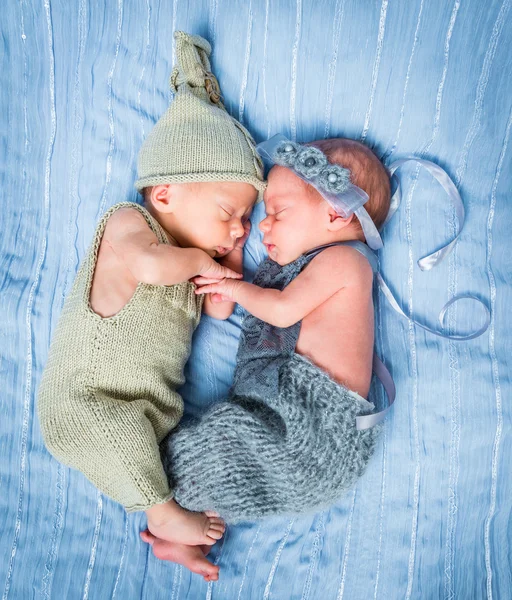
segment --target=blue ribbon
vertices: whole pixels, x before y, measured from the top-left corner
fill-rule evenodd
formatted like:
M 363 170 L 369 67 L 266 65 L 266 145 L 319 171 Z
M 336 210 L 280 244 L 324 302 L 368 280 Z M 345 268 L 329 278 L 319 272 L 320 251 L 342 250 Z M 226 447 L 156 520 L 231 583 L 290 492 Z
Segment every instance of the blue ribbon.
M 459 193 L 451 178 L 440 166 L 430 161 L 414 157 L 410 157 L 394 161 L 389 168 L 390 175 L 397 183 L 397 188 L 391 200 L 390 208 L 383 227 L 387 224 L 399 207 L 401 202 L 401 185 L 395 174 L 396 170 L 408 162 L 416 162 L 427 169 L 431 174 L 441 185 L 446 192 L 455 209 L 458 225 L 458 231 L 454 238 L 438 250 L 418 260 L 418 265 L 422 271 L 428 271 L 441 262 L 449 253 L 457 241 L 464 225 L 465 217 L 464 207 Z M 441 326 L 444 330 L 444 321 L 447 309 L 453 304 L 462 299 L 471 299 L 482 305 L 485 311 L 485 324 L 475 332 L 465 335 L 450 335 L 428 327 L 409 317 L 404 313 L 380 274 L 377 274 L 378 283 L 388 301 L 397 312 L 425 330 L 435 335 L 451 340 L 462 341 L 473 339 L 483 334 L 487 329 L 490 323 L 490 312 L 486 304 L 476 297 L 469 294 L 459 294 L 446 303 L 441 310 L 438 318 Z
M 455 185 L 447 173 L 438 165 L 430 161 L 413 157 L 408 157 L 394 162 L 390 165 L 389 170 L 391 177 L 397 184 L 396 190 L 392 197 L 389 211 L 383 226 L 384 227 L 393 216 L 399 207 L 401 202 L 401 187 L 400 182 L 394 173 L 404 164 L 408 162 L 417 162 L 428 170 L 431 174 L 442 186 L 446 192 L 455 209 L 458 222 L 458 234 L 446 245 L 437 251 L 422 258 L 418 261 L 418 265 L 422 271 L 429 270 L 439 263 L 449 253 L 456 242 L 464 225 L 465 215 L 464 207 L 459 193 Z
M 458 231 L 454 238 L 438 250 L 420 259 L 417 264 L 422 271 L 428 271 L 441 262 L 449 253 L 457 241 L 464 225 L 465 215 L 464 207 L 459 193 L 455 185 L 449 176 L 441 167 L 430 161 L 413 157 L 409 157 L 395 161 L 390 165 L 389 170 L 391 177 L 397 184 L 396 190 L 392 197 L 388 214 L 383 227 L 388 223 L 400 206 L 401 200 L 401 189 L 400 182 L 395 174 L 396 170 L 408 162 L 416 162 L 425 167 L 442 186 L 446 192 L 455 209 L 458 225 Z M 444 305 L 440 312 L 438 317 L 441 327 L 445 327 L 444 321 L 448 308 L 460 300 L 465 299 L 474 300 L 483 306 L 485 311 L 485 322 L 482 327 L 472 333 L 465 335 L 451 335 L 434 329 L 424 325 L 406 315 L 399 305 L 380 273 L 376 273 L 378 283 L 385 296 L 395 311 L 423 329 L 442 338 L 458 341 L 470 340 L 480 336 L 488 329 L 490 322 L 490 312 L 486 304 L 476 297 L 469 294 L 460 294 L 455 296 Z M 390 374 L 388 370 L 376 354 L 374 354 L 373 365 L 373 371 L 383 385 L 388 397 L 388 406 L 380 412 L 356 417 L 356 426 L 358 430 L 367 429 L 384 420 L 395 400 L 396 390 Z
M 381 411 L 367 415 L 356 416 L 356 430 L 362 430 L 368 429 L 384 420 L 388 412 L 390 411 L 396 396 L 396 389 L 392 378 L 390 372 L 374 351 L 372 369 L 374 374 L 378 377 L 382 384 L 388 397 L 388 406 Z

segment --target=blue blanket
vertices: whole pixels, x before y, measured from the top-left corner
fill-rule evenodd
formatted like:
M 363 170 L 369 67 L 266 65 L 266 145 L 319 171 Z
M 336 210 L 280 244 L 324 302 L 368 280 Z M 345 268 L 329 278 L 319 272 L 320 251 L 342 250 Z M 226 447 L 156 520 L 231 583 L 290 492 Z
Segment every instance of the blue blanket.
M 2 379 L 0 434 L 0 587 L 3 599 L 204 598 L 234 599 L 505 598 L 510 595 L 512 430 L 511 425 L 511 210 L 508 195 L 511 188 L 511 0 L 360 2 L 356 0 L 225 0 L 101 2 L 52 0 L 3 3 L 1 20 L 0 165 L 2 208 L 0 215 L 0 371 Z M 366 141 L 388 162 L 411 153 L 436 161 L 449 172 L 461 192 L 467 212 L 466 226 L 451 255 L 435 270 L 421 273 L 414 261 L 442 244 L 455 233 L 455 216 L 438 184 L 413 166 L 403 168 L 404 204 L 383 232 L 385 247 L 380 253 L 381 270 L 407 313 L 433 326 L 441 306 L 456 293 L 471 292 L 488 303 L 493 317 L 487 334 L 468 343 L 448 342 L 430 335 L 396 314 L 381 296 L 376 298 L 376 348 L 395 377 L 398 398 L 367 472 L 343 501 L 317 515 L 230 526 L 223 541 L 213 548 L 212 557 L 221 567 L 219 582 L 209 584 L 180 567 L 157 561 L 137 535 L 145 525 L 143 515 L 129 515 L 94 489 L 81 474 L 59 465 L 45 450 L 35 415 L 35 398 L 52 333 L 78 265 L 87 248 L 99 216 L 115 202 L 137 199 L 133 188 L 136 153 L 153 123 L 168 105 L 174 27 L 207 36 L 214 46 L 213 63 L 228 110 L 250 128 L 258 141 L 278 131 L 299 141 L 342 135 Z M 197 414 L 225 396 L 231 382 L 242 313 L 239 308 L 226 323 L 204 318 L 197 332 L 183 392 L 189 414 Z M 465 301 L 449 310 L 449 330 L 467 332 L 480 322 L 481 312 Z M 245 254 L 248 279 L 264 256 L 257 227 L 264 210 L 260 205 L 252 217 L 253 231 Z M 381 388 L 374 384 L 372 400 L 383 403 Z

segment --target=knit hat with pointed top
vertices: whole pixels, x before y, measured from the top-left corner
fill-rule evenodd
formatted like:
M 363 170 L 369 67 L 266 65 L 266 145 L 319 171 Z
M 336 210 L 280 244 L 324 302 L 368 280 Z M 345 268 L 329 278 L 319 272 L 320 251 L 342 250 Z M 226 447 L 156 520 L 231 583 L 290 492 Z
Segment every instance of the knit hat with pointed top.
M 266 187 L 263 177 L 263 164 L 255 148 L 255 142 L 247 130 L 235 119 L 228 114 L 220 100 L 220 91 L 217 80 L 211 71 L 209 59 L 211 48 L 206 39 L 177 30 L 174 34 L 177 64 L 171 74 L 170 86 L 175 95 L 170 106 L 154 127 L 143 144 L 138 157 L 138 179 L 135 184 L 138 192 L 149 186 L 172 183 L 224 181 L 246 182 L 254 186 L 261 193 Z

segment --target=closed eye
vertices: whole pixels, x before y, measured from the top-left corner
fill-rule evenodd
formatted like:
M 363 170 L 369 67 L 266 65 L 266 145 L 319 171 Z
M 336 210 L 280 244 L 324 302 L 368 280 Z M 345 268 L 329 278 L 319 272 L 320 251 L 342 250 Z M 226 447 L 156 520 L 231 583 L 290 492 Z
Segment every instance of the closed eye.
M 225 209 L 226 208 L 221 207 L 224 212 L 230 217 L 233 215 Z
M 271 216 L 275 217 L 280 214 L 286 210 L 286 208 L 285 208 L 278 210 L 273 213 L 266 212 L 267 216 Z

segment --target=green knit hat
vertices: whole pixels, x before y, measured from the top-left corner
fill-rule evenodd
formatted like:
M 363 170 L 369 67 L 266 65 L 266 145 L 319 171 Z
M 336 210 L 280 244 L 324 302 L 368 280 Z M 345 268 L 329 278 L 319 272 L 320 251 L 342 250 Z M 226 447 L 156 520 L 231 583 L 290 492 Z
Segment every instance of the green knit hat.
M 255 142 L 247 130 L 236 120 L 228 114 L 220 100 L 220 91 L 216 78 L 210 70 L 211 46 L 205 39 L 199 36 L 178 31 L 174 33 L 177 63 L 170 78 L 170 88 L 176 94 L 170 106 L 151 131 L 142 146 L 138 158 L 138 179 L 134 185 L 139 192 L 146 187 L 161 184 L 193 182 L 230 181 L 251 183 L 261 193 L 266 187 L 263 177 L 263 164 L 255 148 Z

